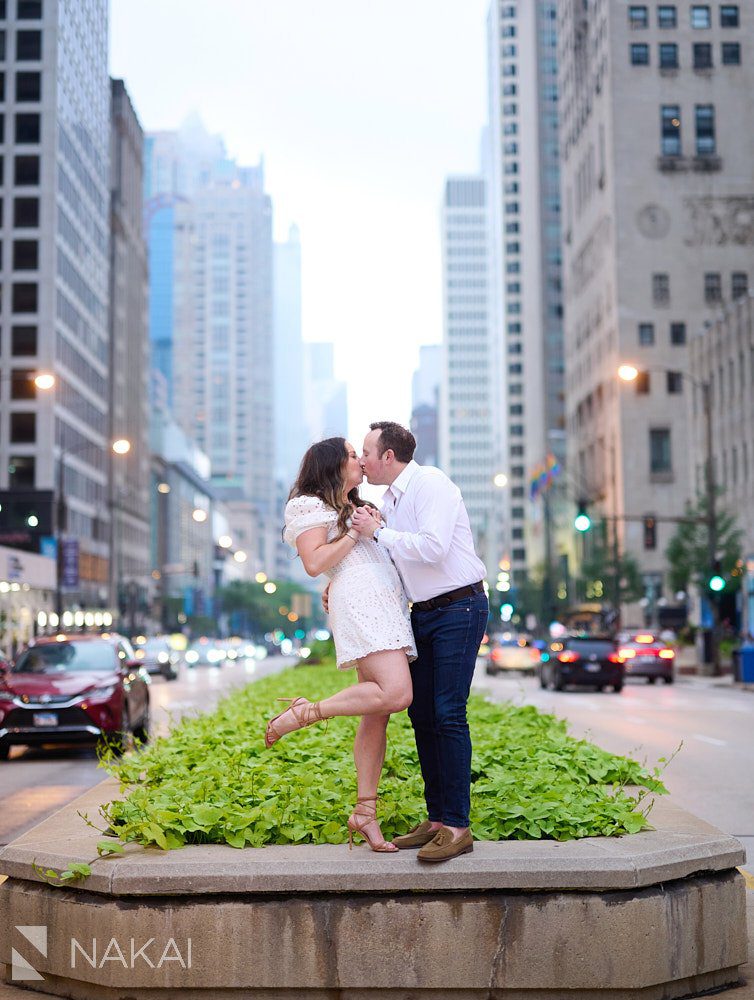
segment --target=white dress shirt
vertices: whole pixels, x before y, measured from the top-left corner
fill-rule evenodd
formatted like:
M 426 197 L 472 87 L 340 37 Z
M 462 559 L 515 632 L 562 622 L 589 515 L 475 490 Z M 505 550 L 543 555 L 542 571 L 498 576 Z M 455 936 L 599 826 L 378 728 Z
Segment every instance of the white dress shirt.
M 386 525 L 379 532 L 378 544 L 386 547 L 401 576 L 410 601 L 423 601 L 485 579 L 486 568 L 475 552 L 468 515 L 459 489 L 441 470 L 411 461 L 382 496 L 382 512 Z

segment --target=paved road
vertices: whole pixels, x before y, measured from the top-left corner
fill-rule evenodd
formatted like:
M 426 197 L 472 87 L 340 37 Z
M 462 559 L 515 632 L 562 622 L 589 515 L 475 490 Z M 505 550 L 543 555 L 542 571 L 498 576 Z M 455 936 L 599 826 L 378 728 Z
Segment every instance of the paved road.
M 0 846 L 9 842 L 104 778 L 104 773 L 99 769 L 95 752 L 89 748 L 35 748 L 13 748 L 8 762 L 0 762 Z M 182 664 L 177 681 L 167 682 L 161 677 L 153 677 L 150 693 L 153 727 L 158 733 L 167 731 L 171 718 L 177 719 L 187 712 L 211 710 L 220 698 L 233 688 L 282 669 L 294 661 L 289 658 L 271 657 L 263 661 L 229 661 L 226 666 L 198 667 L 191 669 Z
M 510 700 L 531 705 L 569 720 L 572 735 L 586 737 L 612 752 L 629 755 L 654 767 L 661 757 L 669 758 L 682 742 L 683 746 L 665 772 L 664 779 L 676 803 L 740 839 L 747 850 L 750 868 L 754 863 L 754 692 L 737 689 L 724 679 L 680 677 L 673 686 L 649 685 L 639 679 L 627 681 L 622 693 L 571 690 L 559 693 L 541 689 L 537 680 L 516 675 L 503 677 L 486 677 L 480 661 L 473 686 L 486 690 L 492 700 Z

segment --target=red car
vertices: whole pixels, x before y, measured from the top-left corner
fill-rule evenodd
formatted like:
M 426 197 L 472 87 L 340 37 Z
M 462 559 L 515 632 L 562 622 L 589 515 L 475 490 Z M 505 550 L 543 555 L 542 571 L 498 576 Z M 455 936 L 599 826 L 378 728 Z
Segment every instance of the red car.
M 11 666 L 0 667 L 0 759 L 7 759 L 11 746 L 69 743 L 94 743 L 106 737 L 122 746 L 126 745 L 131 733 L 145 743 L 149 735 L 149 677 L 136 658 L 128 640 L 118 635 L 61 635 L 36 639 L 22 652 Z
M 626 677 L 644 677 L 651 685 L 661 678 L 667 685 L 674 682 L 675 651 L 653 634 L 648 632 L 638 632 L 630 635 L 625 642 L 620 643 L 619 653 L 624 658 Z

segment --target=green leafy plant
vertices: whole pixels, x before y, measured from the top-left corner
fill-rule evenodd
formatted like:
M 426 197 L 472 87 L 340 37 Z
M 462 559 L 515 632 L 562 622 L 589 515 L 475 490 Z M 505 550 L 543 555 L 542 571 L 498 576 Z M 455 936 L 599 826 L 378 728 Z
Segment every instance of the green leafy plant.
M 255 682 L 222 701 L 214 712 L 182 719 L 169 735 L 123 758 L 107 753 L 102 765 L 119 780 L 124 797 L 101 806 L 105 834 L 120 841 L 173 850 L 187 844 L 225 843 L 237 848 L 275 844 L 346 843 L 345 821 L 355 802 L 356 786 L 351 749 L 357 720 L 342 718 L 286 736 L 269 751 L 263 745 L 264 722 L 276 711 L 275 698 L 290 695 L 320 698 L 336 691 L 347 680 L 332 669 L 304 666 Z M 666 793 L 657 768 L 651 771 L 632 759 L 611 754 L 588 742 L 568 736 L 566 723 L 529 705 L 491 704 L 475 693 L 468 704 L 474 749 L 472 768 L 472 826 L 476 838 L 489 840 L 546 838 L 560 841 L 591 836 L 618 836 L 649 827 L 643 800 L 649 792 Z M 424 817 L 422 784 L 410 722 L 404 713 L 391 719 L 381 793 L 380 822 L 387 838 L 407 831 Z M 73 864 L 63 873 L 46 872 L 66 881 L 77 875 Z

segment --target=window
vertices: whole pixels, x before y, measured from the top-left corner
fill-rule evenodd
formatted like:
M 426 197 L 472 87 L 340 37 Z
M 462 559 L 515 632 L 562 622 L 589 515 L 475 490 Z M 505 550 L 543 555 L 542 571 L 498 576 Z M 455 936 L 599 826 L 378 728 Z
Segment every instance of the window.
M 17 72 L 15 80 L 16 92 L 16 99 L 18 103 L 37 101 L 41 101 L 41 74 L 38 72 Z
M 42 32 L 38 31 L 18 31 L 16 45 L 16 59 L 19 61 L 37 61 L 42 59 Z
M 678 55 L 678 45 L 674 43 L 661 43 L 659 47 L 660 67 L 663 69 L 678 68 L 679 64 Z
M 630 44 L 630 60 L 632 65 L 649 65 L 649 45 L 641 43 L 639 44 Z
M 37 311 L 38 305 L 38 287 L 36 283 L 14 283 L 12 287 L 12 311 L 15 313 L 32 313 Z
M 650 323 L 640 323 L 638 329 L 638 334 L 639 344 L 642 346 L 654 346 L 655 338 L 654 324 Z
M 731 276 L 731 298 L 735 300 L 747 295 L 748 291 L 748 276 L 746 272 L 733 272 Z
M 661 151 L 663 156 L 679 156 L 681 152 L 681 134 L 680 105 L 663 105 L 661 109 Z
M 34 443 L 36 440 L 36 416 L 34 412 L 29 413 L 15 412 L 10 414 L 10 439 L 12 443 Z
M 638 395 L 649 394 L 651 386 L 650 379 L 650 372 L 643 370 L 638 372 L 635 382 L 635 390 Z
M 35 372 L 30 370 L 20 369 L 13 369 L 11 375 L 11 399 L 16 400 L 31 400 L 36 398 L 36 387 L 34 381 Z
M 738 5 L 726 4 L 722 4 L 720 8 L 720 23 L 721 27 L 739 27 L 739 9 Z
M 705 156 L 714 155 L 716 151 L 715 130 L 714 109 L 713 105 L 695 105 L 696 138 L 696 152 L 698 156 Z
M 0 71 L 0 101 L 5 101 L 5 73 Z
M 9 481 L 8 485 L 10 489 L 33 489 L 35 485 L 35 458 L 32 456 L 11 456 L 8 463 Z
M 648 7 L 644 5 L 630 5 L 628 12 L 629 23 L 632 28 L 636 29 L 647 28 L 649 24 L 649 20 Z
M 16 156 L 14 162 L 14 184 L 17 186 L 25 186 L 38 185 L 40 180 L 40 158 L 37 156 Z
M 670 299 L 669 274 L 664 273 L 656 273 L 652 275 L 652 289 L 653 303 L 660 306 L 669 305 Z
M 694 43 L 692 47 L 693 53 L 693 65 L 694 69 L 707 69 L 712 68 L 713 63 L 712 58 L 712 45 L 709 43 Z
M 671 433 L 669 428 L 654 428 L 649 430 L 650 442 L 650 474 L 667 473 L 672 472 L 671 441 Z
M 739 43 L 735 42 L 724 42 L 722 45 L 722 65 L 741 65 L 741 48 Z
M 657 13 L 658 23 L 658 28 L 675 28 L 677 25 L 677 10 L 675 5 L 659 5 Z
M 670 338 L 672 346 L 681 346 L 686 344 L 686 324 L 682 322 L 675 322 L 670 324 Z
M 656 518 L 652 516 L 645 516 L 643 520 L 643 542 L 645 550 L 654 550 L 656 547 Z
M 711 28 L 711 14 L 709 5 L 692 5 L 691 10 L 691 27 L 697 29 Z
M 722 300 L 722 289 L 721 274 L 718 272 L 707 272 L 704 277 L 704 296 L 706 304 L 719 304 Z
M 38 143 L 40 140 L 40 114 L 16 114 L 15 119 L 15 141 L 20 144 L 29 143 Z
M 14 227 L 21 228 L 33 228 L 39 226 L 39 200 L 36 198 L 14 198 Z
M 514 548 L 512 551 L 512 557 L 514 561 L 520 562 L 524 562 L 526 559 L 526 548 Z
M 13 356 L 34 356 L 37 352 L 37 328 L 34 326 L 12 326 L 12 352 Z
M 18 16 L 19 20 L 38 20 L 42 18 L 42 0 L 18 0 Z
M 683 382 L 682 373 L 675 371 L 668 371 L 666 374 L 666 382 L 668 394 L 678 394 L 682 393 Z
M 13 245 L 13 270 L 36 270 L 38 266 L 38 244 L 36 240 L 14 240 Z

